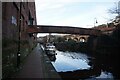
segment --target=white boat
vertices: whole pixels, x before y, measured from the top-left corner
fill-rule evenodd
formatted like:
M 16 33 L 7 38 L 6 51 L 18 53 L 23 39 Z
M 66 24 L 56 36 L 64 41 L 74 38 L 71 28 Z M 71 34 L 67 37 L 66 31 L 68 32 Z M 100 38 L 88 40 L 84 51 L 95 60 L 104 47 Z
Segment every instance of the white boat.
M 47 43 L 45 47 L 45 52 L 49 55 L 55 55 L 56 54 L 56 50 L 55 46 L 51 43 Z

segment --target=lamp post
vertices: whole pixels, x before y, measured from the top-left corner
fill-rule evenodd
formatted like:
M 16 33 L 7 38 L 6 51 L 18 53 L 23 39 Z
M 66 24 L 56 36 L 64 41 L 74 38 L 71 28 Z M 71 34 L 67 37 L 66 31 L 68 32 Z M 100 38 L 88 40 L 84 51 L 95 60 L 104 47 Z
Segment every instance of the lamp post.
M 98 23 L 96 18 L 94 18 L 94 26 L 95 28 L 95 24 Z
M 20 16 L 19 22 L 19 26 L 18 39 L 18 47 L 17 60 L 17 66 L 19 69 L 20 63 L 20 54 L 21 56 L 20 49 L 20 39 L 21 31 L 20 33 L 21 29 L 21 14 L 22 2 L 20 2 L 20 11 L 19 18 Z

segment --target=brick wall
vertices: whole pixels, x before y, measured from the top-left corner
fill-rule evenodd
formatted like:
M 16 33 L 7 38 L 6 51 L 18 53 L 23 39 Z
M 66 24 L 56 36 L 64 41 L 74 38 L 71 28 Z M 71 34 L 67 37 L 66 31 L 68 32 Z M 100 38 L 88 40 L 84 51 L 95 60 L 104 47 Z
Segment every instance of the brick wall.
M 16 71 L 17 59 L 18 46 L 19 34 L 20 15 L 20 2 L 3 2 L 2 5 L 2 43 L 3 41 L 2 46 L 2 50 L 3 48 L 2 55 L 2 63 L 3 65 L 2 64 L 3 72 L 3 78 L 9 77 L 10 75 Z M 36 26 L 37 21 L 36 23 L 36 18 L 35 3 L 33 2 L 22 2 L 21 14 L 21 18 L 20 35 L 20 48 L 21 58 L 20 56 L 21 63 L 25 57 L 29 54 L 32 49 L 34 45 L 34 41 L 35 39 L 34 37 L 29 35 L 26 30 L 28 27 L 29 19 L 30 15 L 29 17 L 30 14 L 33 19 L 34 17 L 34 22 Z

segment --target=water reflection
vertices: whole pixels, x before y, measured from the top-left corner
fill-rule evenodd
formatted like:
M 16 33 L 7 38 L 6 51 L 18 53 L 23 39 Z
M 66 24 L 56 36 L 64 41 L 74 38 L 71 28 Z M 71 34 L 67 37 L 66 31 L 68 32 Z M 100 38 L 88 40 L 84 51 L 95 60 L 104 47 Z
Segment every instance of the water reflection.
M 53 64 L 53 65 L 57 71 L 57 72 L 61 72 L 72 71 L 80 69 L 80 70 L 83 69 L 89 69 L 90 67 L 88 64 L 89 60 L 88 60 L 86 55 L 74 53 L 73 54 L 68 52 L 64 52 L 56 51 L 57 53 L 56 57 L 56 61 L 51 63 Z
M 105 71 L 104 73 L 102 70 L 100 76 L 96 77 L 97 78 L 113 78 L 112 73 L 108 72 Z
M 48 57 L 52 60 L 51 64 L 52 63 L 56 70 L 61 76 L 63 78 L 66 80 L 66 78 L 72 78 L 77 80 L 82 79 L 90 80 L 93 79 L 106 78 L 113 79 L 113 77 L 112 73 L 105 71 L 102 70 L 101 65 L 95 62 L 93 61 L 95 61 L 94 58 L 93 58 L 81 53 L 70 52 L 66 52 L 56 51 L 57 53 L 58 54 L 51 57 Z
M 110 80 L 114 80 L 112 73 L 104 71 L 101 71 L 101 74 L 99 76 L 93 75 L 95 76 L 90 76 L 90 78 L 84 80 L 96 80 L 101 79 Z
M 50 60 L 50 61 L 55 62 L 56 60 L 56 55 L 55 54 L 53 55 L 48 55 L 48 56 Z

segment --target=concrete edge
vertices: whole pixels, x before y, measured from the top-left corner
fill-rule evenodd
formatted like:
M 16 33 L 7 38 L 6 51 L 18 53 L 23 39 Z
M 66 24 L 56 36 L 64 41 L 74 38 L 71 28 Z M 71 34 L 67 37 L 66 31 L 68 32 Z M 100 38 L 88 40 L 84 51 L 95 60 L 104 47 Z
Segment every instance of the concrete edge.
M 44 63 L 43 67 L 45 74 L 45 78 L 56 78 L 60 80 L 61 80 L 61 77 L 60 76 L 55 69 L 47 55 L 44 51 L 44 48 L 41 44 L 40 46 L 43 51 L 42 55 L 43 59 L 43 65 Z

